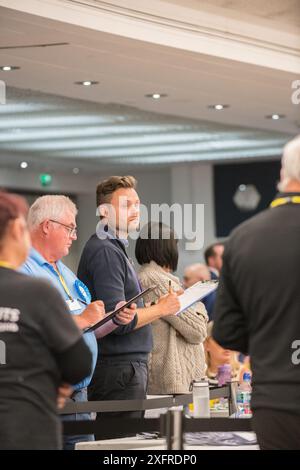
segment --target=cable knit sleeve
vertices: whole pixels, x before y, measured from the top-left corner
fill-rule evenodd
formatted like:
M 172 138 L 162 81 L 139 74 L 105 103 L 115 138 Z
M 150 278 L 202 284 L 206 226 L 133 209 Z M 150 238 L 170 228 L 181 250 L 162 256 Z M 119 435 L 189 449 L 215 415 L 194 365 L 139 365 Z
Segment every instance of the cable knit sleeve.
M 198 302 L 188 309 L 184 311 L 178 316 L 171 315 L 166 317 L 162 317 L 161 320 L 166 322 L 172 326 L 178 333 L 184 337 L 186 341 L 192 344 L 198 344 L 203 342 L 207 335 L 207 328 L 208 316 L 204 305 L 202 302 Z M 162 272 L 149 269 L 141 273 L 140 280 L 144 289 L 150 285 L 156 284 L 157 288 L 155 291 L 155 300 L 159 297 L 168 293 L 169 283 L 169 277 Z M 176 283 L 172 279 L 172 286 L 174 291 L 181 289 L 179 281 L 178 279 Z

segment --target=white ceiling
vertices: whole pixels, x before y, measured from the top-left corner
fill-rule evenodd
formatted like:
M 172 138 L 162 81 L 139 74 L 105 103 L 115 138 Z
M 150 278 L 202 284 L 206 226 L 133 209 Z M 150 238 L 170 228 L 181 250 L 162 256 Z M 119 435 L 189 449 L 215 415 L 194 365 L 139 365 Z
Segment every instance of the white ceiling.
M 0 165 L 17 168 L 22 160 L 28 161 L 30 167 L 38 170 L 63 168 L 68 171 L 75 167 L 92 172 L 101 165 L 108 166 L 170 165 L 176 163 L 204 161 L 228 161 L 237 159 L 272 158 L 280 156 L 282 147 L 288 138 L 286 134 L 215 123 L 207 121 L 200 121 L 149 112 L 128 106 L 94 103 L 9 87 L 7 91 L 7 104 L 0 107 L 0 150 L 1 154 Z
M 299 132 L 299 108 L 291 103 L 291 82 L 298 78 L 293 74 L 189 52 L 129 39 L 23 13 L 0 7 L 0 47 L 63 43 L 68 43 L 61 46 L 0 49 L 0 65 L 9 64 L 19 66 L 20 70 L 0 73 L 0 80 L 4 80 L 8 88 L 8 104 L 0 107 L 0 164 L 15 165 L 21 158 L 32 159 L 36 165 L 85 166 L 92 169 L 98 161 L 106 165 L 165 164 L 177 162 L 259 157 L 268 157 L 280 154 L 283 144 L 290 136 Z M 229 104 L 231 108 L 218 112 L 208 109 L 207 105 L 218 102 Z M 99 81 L 99 85 L 91 87 L 80 87 L 73 82 L 86 79 Z M 144 97 L 153 92 L 167 93 L 167 97 L 156 101 Z M 264 119 L 271 113 L 286 114 L 286 119 L 276 121 Z
M 212 0 L 163 0 L 167 3 L 178 5 L 197 10 L 215 11 L 221 14 L 225 17 L 229 16 L 243 18 L 251 16 L 255 17 L 255 22 L 261 24 L 272 26 L 276 23 L 276 26 L 281 30 L 300 32 L 300 4 L 299 0 Z

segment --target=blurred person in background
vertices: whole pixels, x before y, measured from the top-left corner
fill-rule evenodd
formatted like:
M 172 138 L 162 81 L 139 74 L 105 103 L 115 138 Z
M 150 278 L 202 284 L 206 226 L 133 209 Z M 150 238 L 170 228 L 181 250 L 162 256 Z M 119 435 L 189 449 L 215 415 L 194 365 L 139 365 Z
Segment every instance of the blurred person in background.
M 211 274 L 211 280 L 218 280 L 222 268 L 223 262 L 224 244 L 222 243 L 217 242 L 207 247 L 204 253 L 205 262 L 208 267 Z
M 240 380 L 240 372 L 242 365 L 238 360 L 238 355 L 236 352 L 226 349 L 221 346 L 214 340 L 212 336 L 213 322 L 211 321 L 208 325 L 207 333 L 207 337 L 204 343 L 205 352 L 206 360 L 206 366 L 207 366 L 205 375 L 208 377 L 210 384 L 214 385 L 218 385 L 218 368 L 223 365 L 228 364 L 231 366 L 231 375 L 233 380 Z
M 183 279 L 183 284 L 184 288 L 188 288 L 195 284 L 196 282 L 203 281 L 209 281 L 211 278 L 210 272 L 208 268 L 205 264 L 197 263 L 185 267 Z

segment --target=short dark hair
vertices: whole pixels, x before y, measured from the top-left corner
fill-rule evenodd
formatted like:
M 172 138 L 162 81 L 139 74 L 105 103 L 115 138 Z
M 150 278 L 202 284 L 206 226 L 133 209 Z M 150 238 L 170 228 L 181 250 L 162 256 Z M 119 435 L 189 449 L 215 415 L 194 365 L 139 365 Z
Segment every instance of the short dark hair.
M 10 221 L 22 216 L 26 217 L 28 212 L 28 205 L 25 199 L 21 196 L 3 191 L 0 191 L 0 243 L 1 243 L 6 233 L 7 228 Z
M 178 240 L 176 239 L 174 231 L 169 227 L 160 222 L 156 223 L 150 222 L 142 230 L 141 234 L 136 242 L 135 255 L 138 262 L 141 265 L 155 261 L 159 266 L 170 268 L 173 272 L 177 270 L 178 260 L 178 249 L 177 244 Z M 168 238 L 163 237 L 166 233 L 168 230 Z M 154 231 L 155 233 L 155 239 L 154 236 Z
M 97 209 L 101 204 L 108 203 L 111 201 L 112 194 L 117 190 L 121 188 L 130 188 L 135 189 L 137 184 L 136 179 L 132 176 L 112 176 L 102 181 L 98 184 L 96 193 L 96 197 Z
M 207 247 L 204 253 L 204 256 L 206 264 L 208 265 L 208 261 L 210 257 L 214 257 L 216 255 L 215 251 L 215 247 L 218 246 L 223 246 L 223 243 L 217 242 Z

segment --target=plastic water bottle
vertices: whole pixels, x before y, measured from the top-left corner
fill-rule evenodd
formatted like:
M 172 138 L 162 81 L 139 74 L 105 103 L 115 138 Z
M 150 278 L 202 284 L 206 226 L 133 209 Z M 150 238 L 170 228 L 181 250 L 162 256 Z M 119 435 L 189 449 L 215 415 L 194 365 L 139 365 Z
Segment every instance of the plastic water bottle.
M 238 410 L 237 415 L 240 419 L 245 417 L 247 418 L 252 416 L 251 407 L 250 408 L 251 400 L 251 393 L 252 389 L 251 384 L 251 374 L 246 372 L 243 375 L 243 379 L 242 383 L 238 386 L 237 391 L 237 395 L 236 399 L 237 403 L 237 408 Z
M 209 390 L 209 385 L 207 380 L 203 380 L 199 381 L 193 381 L 193 418 L 209 418 L 210 416 Z

